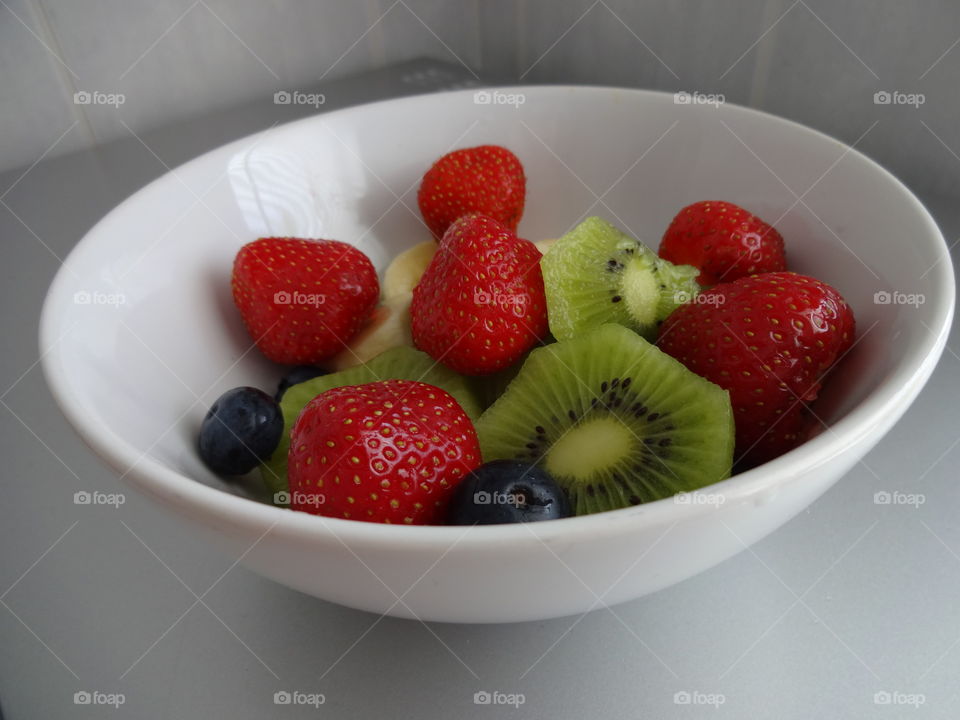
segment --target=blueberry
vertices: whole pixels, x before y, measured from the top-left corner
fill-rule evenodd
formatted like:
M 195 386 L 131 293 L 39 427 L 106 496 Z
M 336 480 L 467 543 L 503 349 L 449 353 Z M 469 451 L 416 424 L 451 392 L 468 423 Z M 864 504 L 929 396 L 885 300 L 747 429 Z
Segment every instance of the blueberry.
M 451 507 L 451 525 L 495 524 L 538 521 L 562 518 L 571 515 L 569 504 L 565 494 L 546 471 L 539 467 L 518 461 L 508 460 L 495 460 L 476 468 L 460 483 L 455 492 Z
M 277 403 L 281 401 L 286 390 L 292 386 L 320 376 L 326 375 L 327 371 L 315 366 L 300 365 L 292 368 L 284 375 L 279 384 L 275 397 Z
M 201 425 L 199 437 L 199 450 L 201 458 L 212 471 L 222 475 L 241 475 L 247 473 L 272 454 L 279 442 L 283 431 L 283 417 L 277 402 L 263 391 L 250 387 L 239 387 L 227 391 L 216 400 L 207 413 Z

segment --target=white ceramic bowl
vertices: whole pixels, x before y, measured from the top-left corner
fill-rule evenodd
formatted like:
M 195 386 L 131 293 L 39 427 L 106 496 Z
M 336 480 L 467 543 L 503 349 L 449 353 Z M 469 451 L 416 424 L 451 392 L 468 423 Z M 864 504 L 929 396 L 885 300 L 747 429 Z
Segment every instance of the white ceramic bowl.
M 70 255 L 49 290 L 40 326 L 44 373 L 62 410 L 90 446 L 131 483 L 186 519 L 200 542 L 214 541 L 255 571 L 320 598 L 378 613 L 436 621 L 491 622 L 543 619 L 630 600 L 675 583 L 716 564 L 785 523 L 844 475 L 895 423 L 926 382 L 943 349 L 953 311 L 954 281 L 944 239 L 920 202 L 889 173 L 853 149 L 800 125 L 741 107 L 677 103 L 669 94 L 608 88 L 532 87 L 509 90 L 516 96 L 456 92 L 389 101 L 312 117 L 224 146 L 188 163 L 133 195 L 94 227 Z M 230 263 L 241 244 L 267 234 L 335 238 L 359 245 L 381 270 L 395 253 L 425 238 L 415 205 L 419 178 L 433 160 L 451 148 L 500 143 L 517 152 L 528 174 L 528 201 L 519 234 L 534 239 L 559 235 L 588 213 L 602 215 L 654 246 L 677 209 L 700 198 L 733 200 L 776 224 L 786 239 L 791 267 L 840 288 L 856 312 L 860 340 L 828 385 L 818 411 L 829 427 L 806 444 L 779 459 L 711 487 L 712 503 L 665 500 L 629 509 L 527 526 L 400 527 L 315 517 L 256 502 L 207 472 L 195 454 L 195 434 L 206 407 L 224 390 L 243 383 L 272 388 L 280 371 L 254 351 L 230 302 Z

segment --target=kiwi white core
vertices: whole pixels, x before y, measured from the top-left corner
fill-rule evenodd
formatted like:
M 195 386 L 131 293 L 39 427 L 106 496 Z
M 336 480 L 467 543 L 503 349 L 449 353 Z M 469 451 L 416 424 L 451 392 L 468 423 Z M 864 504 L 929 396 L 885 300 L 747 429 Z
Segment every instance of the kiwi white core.
M 621 281 L 621 289 L 623 300 L 630 314 L 639 326 L 651 326 L 656 322 L 660 293 L 656 276 L 650 269 L 650 264 L 640 257 L 632 257 L 624 269 Z
M 630 454 L 631 448 L 636 439 L 630 429 L 617 419 L 609 416 L 602 416 L 585 422 L 566 433 L 550 448 L 546 458 L 546 469 L 553 474 L 561 474 L 580 480 L 588 480 L 599 472 L 611 469 Z

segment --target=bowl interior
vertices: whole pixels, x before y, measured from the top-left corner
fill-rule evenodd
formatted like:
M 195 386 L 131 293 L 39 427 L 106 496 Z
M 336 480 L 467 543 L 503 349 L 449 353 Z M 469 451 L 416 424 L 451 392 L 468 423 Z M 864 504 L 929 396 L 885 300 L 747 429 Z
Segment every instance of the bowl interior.
M 786 239 L 790 267 L 831 283 L 843 293 L 857 313 L 859 340 L 825 391 L 818 413 L 831 427 L 877 393 L 893 394 L 911 378 L 945 326 L 953 300 L 953 281 L 942 238 L 926 211 L 897 181 L 859 153 L 802 126 L 742 108 L 674 104 L 673 95 L 611 88 L 519 88 L 522 104 L 477 104 L 472 92 L 424 96 L 346 110 L 279 127 L 218 149 L 181 167 L 131 197 L 94 228 L 72 254 L 54 284 L 45 307 L 42 337 L 45 368 L 58 396 L 67 396 L 79 429 L 97 449 L 123 447 L 123 458 L 158 464 L 194 480 L 238 493 L 205 470 L 194 452 L 195 434 L 206 408 L 223 390 L 245 383 L 272 389 L 281 372 L 254 349 L 231 302 L 229 282 L 232 260 L 239 246 L 262 235 L 285 235 L 334 238 L 359 246 L 381 271 L 397 252 L 427 238 L 415 202 L 420 177 L 433 160 L 453 148 L 489 143 L 504 144 L 520 156 L 528 176 L 528 200 L 519 234 L 531 239 L 559 236 L 587 215 L 601 215 L 654 247 L 677 209 L 699 199 L 724 199 L 743 205 L 776 226 Z

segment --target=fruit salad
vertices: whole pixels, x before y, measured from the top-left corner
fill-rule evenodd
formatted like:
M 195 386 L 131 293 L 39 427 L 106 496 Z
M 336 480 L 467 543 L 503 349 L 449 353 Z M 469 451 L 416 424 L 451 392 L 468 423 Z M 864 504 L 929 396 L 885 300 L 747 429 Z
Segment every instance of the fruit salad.
M 816 279 L 788 271 L 784 237 L 762 219 L 729 201 L 700 201 L 679 210 L 655 251 L 605 219 L 590 216 L 558 238 L 534 243 L 517 235 L 526 197 L 526 179 L 520 159 L 506 148 L 489 145 L 449 152 L 425 170 L 417 197 L 425 229 L 422 241 L 395 257 L 381 277 L 362 251 L 337 240 L 278 237 L 259 238 L 241 248 L 233 265 L 232 292 L 237 310 L 258 349 L 269 359 L 286 367 L 273 394 L 251 387 L 233 388 L 216 400 L 201 423 L 197 451 L 210 470 L 229 479 L 258 469 L 276 504 L 298 511 L 349 520 L 386 523 L 471 525 L 542 521 L 619 509 L 695 491 L 788 452 L 809 438 L 817 425 L 811 408 L 829 372 L 851 347 L 855 336 L 854 314 L 837 290 Z

